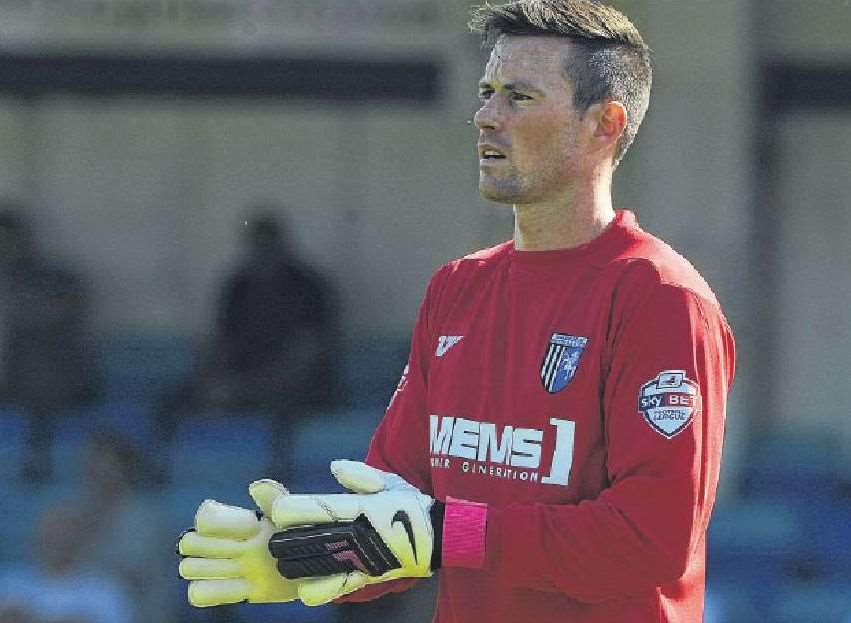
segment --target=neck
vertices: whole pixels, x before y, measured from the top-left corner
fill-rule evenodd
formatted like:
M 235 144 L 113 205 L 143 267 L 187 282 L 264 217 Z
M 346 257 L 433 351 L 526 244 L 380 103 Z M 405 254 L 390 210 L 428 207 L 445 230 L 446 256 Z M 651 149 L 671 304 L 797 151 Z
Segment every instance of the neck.
M 556 201 L 528 204 L 515 204 L 514 209 L 515 218 L 514 239 L 515 249 L 522 251 L 541 251 L 573 248 L 589 242 L 598 236 L 615 217 L 611 196 L 611 175 L 596 176 L 584 187 L 572 188 Z

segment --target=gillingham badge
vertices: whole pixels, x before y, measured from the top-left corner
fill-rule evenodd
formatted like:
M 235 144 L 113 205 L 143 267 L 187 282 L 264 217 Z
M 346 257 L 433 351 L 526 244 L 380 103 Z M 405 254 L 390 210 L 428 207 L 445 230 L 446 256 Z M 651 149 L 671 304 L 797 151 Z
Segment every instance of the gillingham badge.
M 578 367 L 580 358 L 588 341 L 586 337 L 573 336 L 561 333 L 554 333 L 550 340 L 548 348 L 543 360 L 540 376 L 544 387 L 548 393 L 556 393 L 562 390 L 568 385 L 575 375 Z
M 701 397 L 698 383 L 688 378 L 683 370 L 666 370 L 659 373 L 657 377 L 641 386 L 637 408 L 650 426 L 658 433 L 669 439 L 682 432 L 701 410 Z

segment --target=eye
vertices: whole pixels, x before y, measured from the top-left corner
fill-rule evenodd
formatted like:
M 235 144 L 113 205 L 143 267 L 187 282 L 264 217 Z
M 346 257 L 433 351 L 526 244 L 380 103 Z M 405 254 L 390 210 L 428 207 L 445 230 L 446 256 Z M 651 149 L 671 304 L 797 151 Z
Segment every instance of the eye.
M 511 97 L 512 101 L 531 101 L 533 98 L 527 95 L 520 93 L 516 92 L 512 92 Z
M 493 94 L 493 90 L 491 89 L 482 89 L 481 91 L 480 89 L 478 96 L 480 100 L 484 101 L 490 98 Z

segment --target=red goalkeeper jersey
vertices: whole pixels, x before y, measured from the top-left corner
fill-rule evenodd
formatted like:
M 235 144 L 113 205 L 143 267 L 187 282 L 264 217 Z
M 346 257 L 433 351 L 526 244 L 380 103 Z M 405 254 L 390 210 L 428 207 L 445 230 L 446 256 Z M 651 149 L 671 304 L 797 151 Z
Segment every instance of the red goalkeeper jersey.
M 734 371 L 734 340 L 714 294 L 696 270 L 666 244 L 640 229 L 632 213 L 623 211 L 596 240 L 575 249 L 521 253 L 509 242 L 446 264 L 433 275 L 414 330 L 409 364 L 370 448 L 367 463 L 398 474 L 439 500 L 457 498 L 487 504 L 484 562 L 479 569 L 444 567 L 440 570 L 436 623 L 465 623 L 533 621 L 537 623 L 697 623 L 702 620 L 705 572 L 705 535 L 718 481 L 727 397 Z M 366 588 L 348 599 L 366 599 L 411 585 L 403 580 Z

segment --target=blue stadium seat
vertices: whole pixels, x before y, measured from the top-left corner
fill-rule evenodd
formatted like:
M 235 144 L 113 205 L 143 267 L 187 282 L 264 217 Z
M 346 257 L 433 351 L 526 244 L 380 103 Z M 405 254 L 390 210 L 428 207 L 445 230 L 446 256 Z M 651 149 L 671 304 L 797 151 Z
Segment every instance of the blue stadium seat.
M 762 623 L 765 619 L 755 604 L 752 594 L 748 587 L 734 582 L 708 580 L 707 584 L 705 618 L 705 623 Z
M 834 580 L 851 583 L 851 501 L 838 499 L 822 500 L 815 498 L 803 512 L 806 525 L 814 527 L 808 533 L 809 547 L 805 553 L 808 559 L 820 576 Z
M 2 500 L 2 514 L 4 522 L 3 530 L 0 530 L 0 561 L 21 561 L 30 557 L 34 543 L 33 539 L 37 525 L 43 513 L 54 504 L 60 501 L 79 497 L 78 488 L 62 483 L 53 483 L 40 486 L 22 485 L 4 485 Z
M 94 422 L 99 428 L 110 430 L 123 436 L 139 448 L 143 448 L 155 441 L 156 435 L 155 406 L 151 403 L 147 402 L 128 400 L 108 400 L 96 406 L 92 411 Z
M 751 500 L 720 506 L 714 511 L 708 534 L 707 575 L 709 583 L 720 582 L 737 584 L 743 591 L 748 591 L 757 605 L 762 606 L 775 597 L 780 586 L 786 579 L 792 565 L 805 546 L 803 527 L 800 518 L 792 508 L 778 500 Z
M 357 408 L 385 408 L 399 380 L 407 360 L 409 345 L 407 340 L 373 336 L 369 337 L 354 339 L 343 345 L 341 368 L 341 403 L 347 406 Z
M 227 413 L 211 412 L 185 414 L 178 422 L 172 444 L 168 449 L 170 482 L 177 487 L 199 485 L 214 486 L 236 482 L 244 486 L 252 480 L 267 476 L 272 457 L 272 447 L 274 427 L 272 414 L 264 412 Z
M 846 623 L 851 615 L 851 584 L 805 584 L 805 585 L 789 585 L 774 602 L 770 615 L 764 618 L 774 623 Z
M 224 621 L 228 623 L 236 623 L 237 620 L 235 615 L 228 616 L 223 613 L 229 610 L 233 610 L 233 606 L 222 606 L 215 608 L 197 608 L 190 605 L 185 596 L 185 589 L 178 602 L 176 616 L 175 620 L 184 623 L 221 623 Z
M 104 337 L 98 345 L 98 359 L 104 394 L 108 399 L 131 400 L 155 400 L 166 391 L 186 381 L 191 373 L 194 362 L 195 346 L 190 336 L 152 331 L 127 331 Z
M 743 473 L 744 492 L 747 496 L 796 498 L 808 504 L 816 497 L 831 498 L 836 491 L 839 450 L 835 436 L 828 433 L 812 433 L 801 429 L 783 433 L 760 435 L 749 451 Z M 805 496 L 795 494 L 806 491 Z
M 51 459 L 53 470 L 53 477 L 61 481 L 79 482 L 82 477 L 83 451 L 91 435 L 97 431 L 109 431 L 123 436 L 138 449 L 142 458 L 150 460 L 150 455 L 154 450 L 154 433 L 153 406 L 138 402 L 116 400 L 90 406 L 63 410 L 58 414 L 55 433 L 51 448 Z
M 383 408 L 372 409 L 342 409 L 317 412 L 302 422 L 295 432 L 291 450 L 293 472 L 287 479 L 287 483 L 293 490 L 310 491 L 330 491 L 339 490 L 339 486 L 330 474 L 329 465 L 331 460 L 344 458 L 361 461 L 365 458 L 372 435 L 383 414 Z
M 299 602 L 292 602 L 283 604 L 240 604 L 235 607 L 239 623 L 268 623 L 272 621 L 280 621 L 290 623 L 336 623 L 340 620 L 337 606 L 331 605 L 326 605 L 318 608 L 306 606 Z
M 94 423 L 94 409 L 83 408 L 62 410 L 57 416 L 55 433 L 51 445 L 50 454 L 52 469 L 52 478 L 58 482 L 69 483 L 79 483 L 82 478 L 83 456 L 84 448 L 91 434 L 97 427 Z
M 181 604 L 178 620 L 182 623 L 268 623 L 277 621 L 288 623 L 343 623 L 339 617 L 338 608 L 332 604 L 317 608 L 312 608 L 305 606 L 299 602 L 294 602 L 282 604 L 241 604 L 221 606 L 214 608 L 193 608 L 183 599 Z
M 24 411 L 15 405 L 0 405 L 0 483 L 12 483 L 18 480 L 26 456 L 29 431 L 29 417 Z

